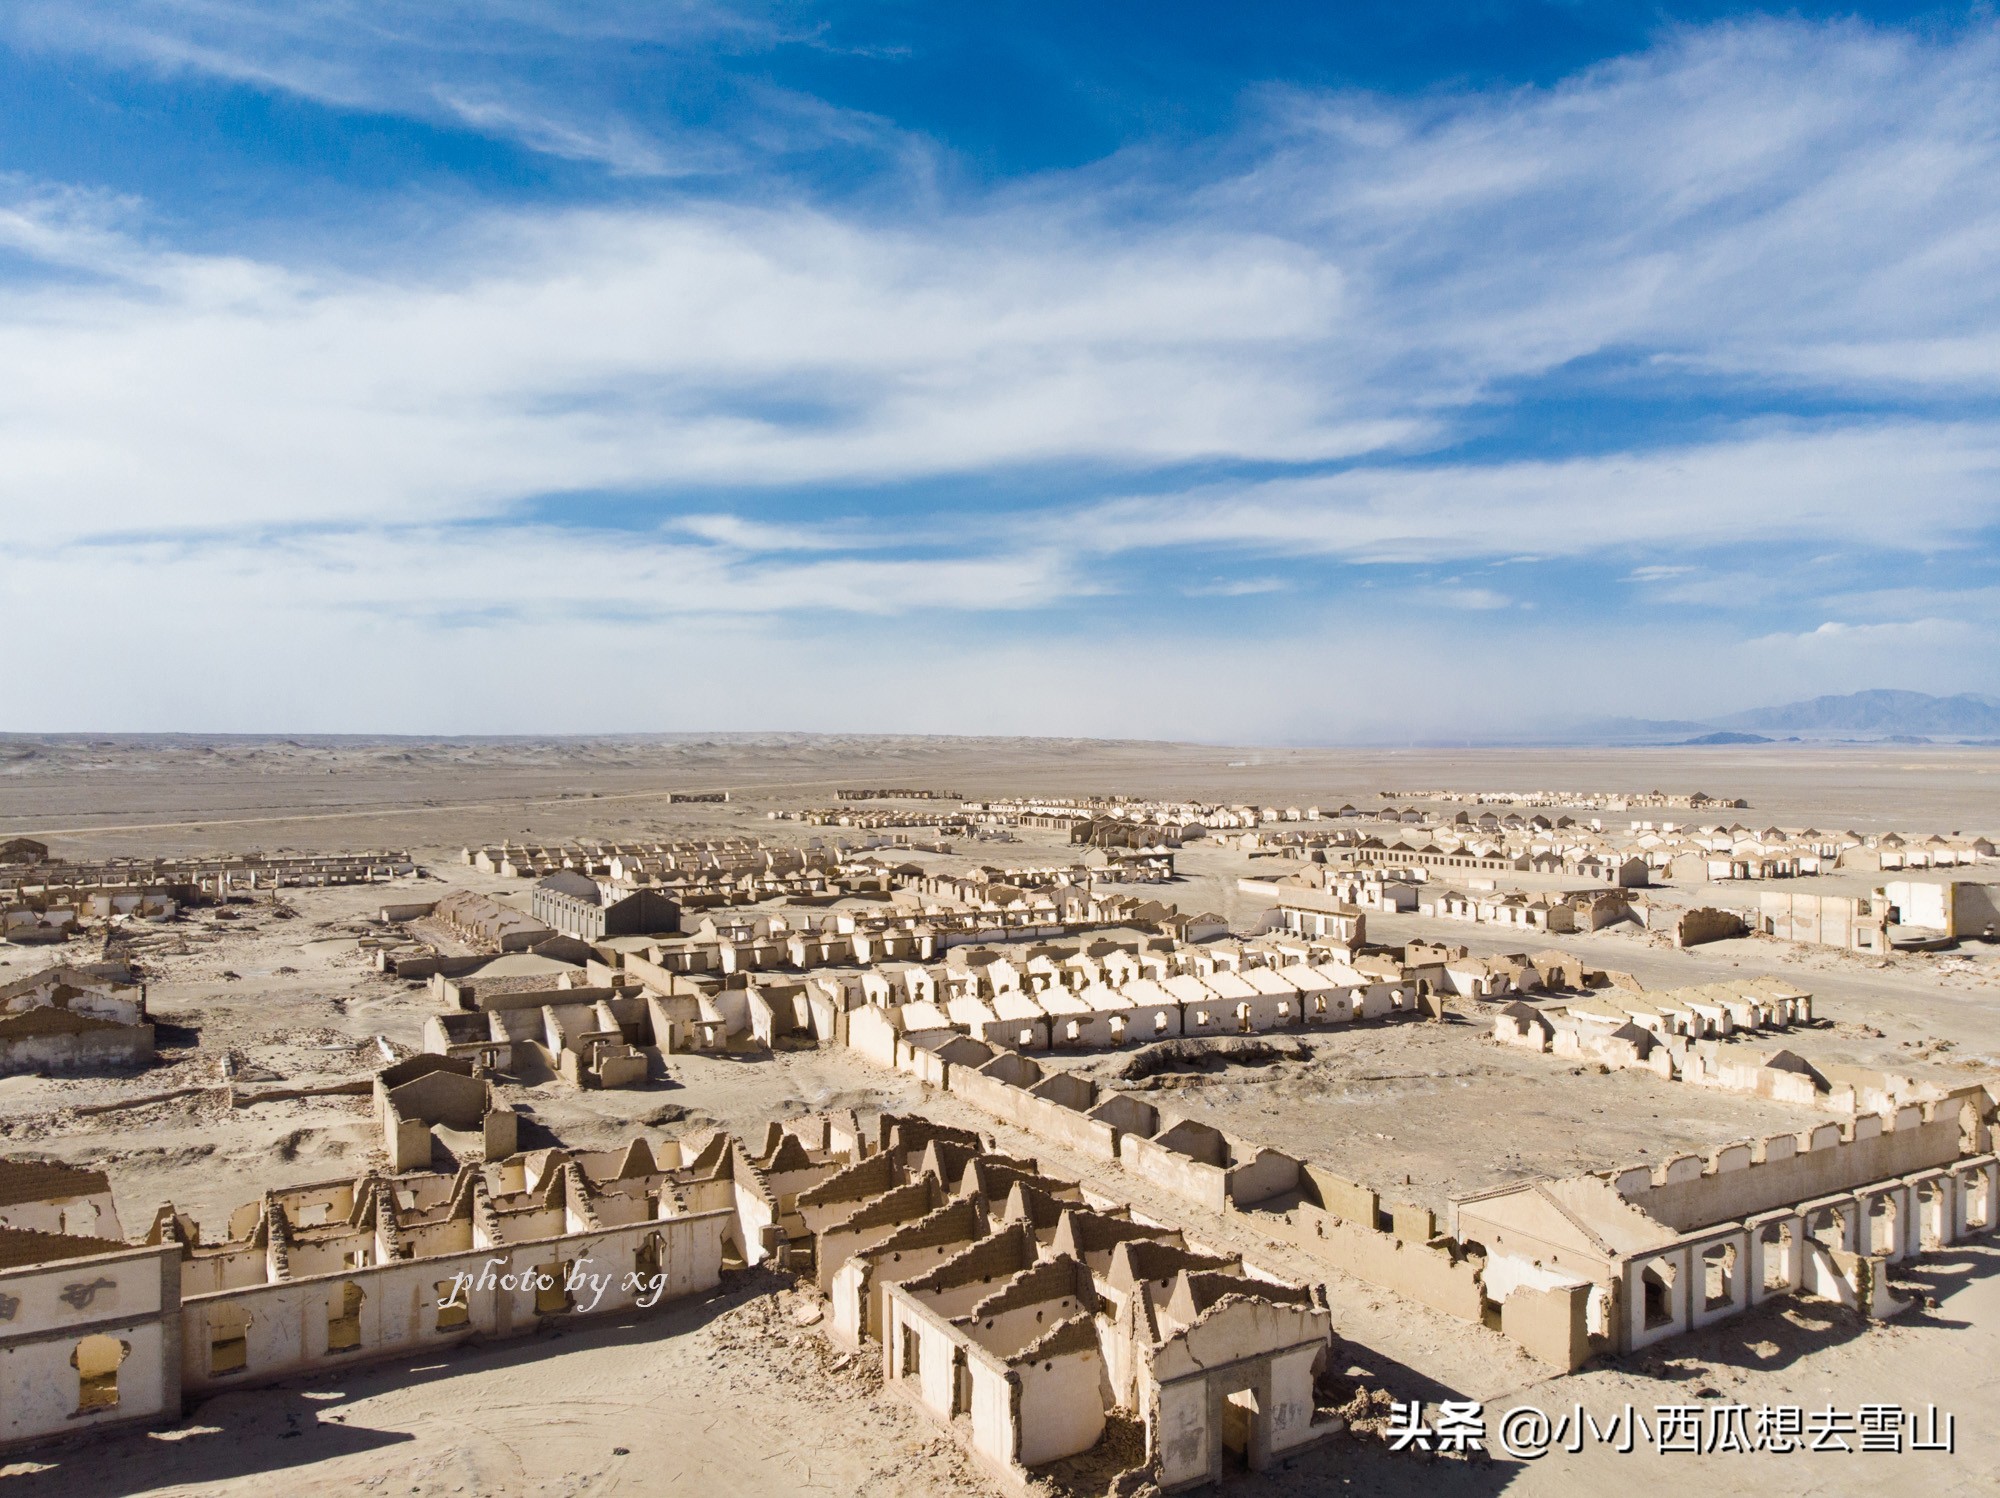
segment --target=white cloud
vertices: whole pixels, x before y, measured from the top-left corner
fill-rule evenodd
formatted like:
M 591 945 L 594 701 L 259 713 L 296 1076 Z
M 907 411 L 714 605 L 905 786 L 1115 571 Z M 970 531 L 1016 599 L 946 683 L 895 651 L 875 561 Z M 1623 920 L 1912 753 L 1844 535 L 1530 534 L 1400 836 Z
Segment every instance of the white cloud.
M 1843 621 L 1828 621 L 1806 632 L 1770 634 L 1749 642 L 1755 648 L 1801 652 L 1923 648 L 1970 641 L 1984 634 L 1982 625 L 1969 621 L 1933 617 L 1857 624 Z
M 91 543 L 38 554 L 0 552 L 0 631 L 15 642 L 44 642 L 61 669 L 20 672 L 9 691 L 9 723 L 16 729 L 476 732 L 798 729 L 1192 737 L 1221 742 L 1455 740 L 1511 727 L 1548 733 L 1581 716 L 1685 716 L 1892 681 L 1938 690 L 1995 690 L 1989 628 L 1954 629 L 1923 621 L 1897 629 L 1740 641 L 1718 622 L 1696 619 L 1672 630 L 1616 618 L 1582 633 L 1512 612 L 1507 627 L 1466 629 L 1445 609 L 1407 609 L 1386 589 L 1362 606 L 1217 632 L 1210 618 L 1078 629 L 1061 607 L 1088 586 L 1088 571 L 1061 555 L 1030 554 L 959 563 L 895 563 L 843 555 L 774 560 L 646 535 L 461 526 L 453 529 L 293 535 L 276 544 Z M 174 651 L 200 631 L 199 670 L 174 665 Z M 1338 691 L 1301 688 L 1325 681 L 1336 662 Z M 991 629 L 992 611 L 1010 611 L 1010 627 Z
M 1260 553 L 1311 553 L 1365 562 L 1418 562 L 1500 556 L 1526 542 L 1550 558 L 1637 547 L 1670 552 L 1737 546 L 1756 541 L 1816 542 L 1833 536 L 1850 545 L 1920 550 L 1963 544 L 1980 528 L 2000 522 L 2000 426 L 1898 423 L 1827 430 L 1755 429 L 1689 448 L 1567 460 L 1439 466 L 1359 467 L 1332 476 L 1209 488 L 1192 494 L 1110 501 L 1075 518 L 1072 533 L 1082 545 L 1109 552 L 1171 546 L 1230 546 Z M 1648 576 L 1669 575 L 1656 563 Z
M 1492 589 L 1460 584 L 1449 584 L 1411 590 L 1411 596 L 1420 603 L 1434 607 L 1473 612 L 1488 612 L 1521 606 L 1516 599 Z
M 1450 436 L 1455 404 L 1582 356 L 1640 345 L 1682 363 L 1770 380 L 1921 381 L 1975 378 L 1978 359 L 1938 360 L 1934 340 L 2000 345 L 2000 97 L 1979 86 L 2000 59 L 1991 30 L 1937 47 L 1857 28 L 1762 25 L 1690 33 L 1547 90 L 1405 102 L 1293 99 L 1277 110 L 1253 168 L 1176 202 L 1172 180 L 1124 181 L 1124 163 L 948 212 L 891 217 L 799 207 L 495 212 L 373 274 L 159 248 L 129 205 L 98 209 L 30 190 L 0 216 L 0 239 L 96 281 L 17 286 L 0 298 L 0 473 L 61 532 L 492 516 L 544 491 L 858 483 L 1073 461 L 1129 470 L 1216 460 L 1310 462 L 1406 450 Z M 1837 491 L 1822 508 L 1835 542 L 1860 508 L 1842 468 L 1877 437 L 1825 430 L 1689 449 L 1697 469 L 1676 485 L 1657 456 L 1308 480 L 1256 492 L 1336 516 L 1353 546 L 1306 528 L 1309 547 L 1364 556 L 1421 553 L 1445 511 L 1460 554 L 1539 548 L 1552 530 L 1565 554 L 1632 533 L 1677 545 L 1706 524 L 1753 536 L 1764 508 L 1807 521 L 1806 471 Z M 101 8 L 96 23 L 167 36 L 234 25 L 305 57 L 358 13 L 323 5 L 295 22 L 230 6 Z M 1947 467 L 1986 438 L 1946 429 Z M 1111 217 L 1137 193 L 1167 211 Z M 674 24 L 722 26 L 706 11 Z
M 448 630 L 461 620 L 502 616 L 544 629 L 589 616 L 640 622 L 820 611 L 887 617 L 932 611 L 1022 610 L 1080 596 L 1089 590 L 1063 557 L 1049 550 L 916 561 L 847 555 L 795 561 L 756 558 L 737 550 L 666 541 L 643 534 L 545 527 L 469 526 L 447 529 L 411 527 L 291 533 L 242 541 L 149 540 L 12 550 L 0 557 L 0 593 L 15 601 L 24 627 L 41 611 L 33 599 L 52 596 L 134 619 L 198 608 L 262 617 L 271 610 L 351 612 L 403 619 L 427 631 Z
M 420 733 L 796 729 L 1174 737 L 1233 743 L 1461 740 L 1510 727 L 1546 734 L 1579 717 L 1689 715 L 1889 681 L 1992 690 L 1983 638 L 1885 641 L 1882 652 L 1740 641 L 1704 622 L 1672 633 L 1616 621 L 1584 634 L 1521 620 L 1508 630 L 1463 630 L 1442 611 L 1352 610 L 1313 624 L 1258 625 L 1225 635 L 1194 625 L 1075 630 L 1045 608 L 1069 583 L 1059 566 L 1006 572 L 707 569 L 678 557 L 622 555 L 619 537 L 581 548 L 549 535 L 532 548 L 465 537 L 456 547 L 81 548 L 53 562 L 0 558 L 0 630 L 30 640 L 60 599 L 64 670 L 20 672 L 10 691 L 9 723 L 18 730 L 390 731 Z M 867 607 L 872 593 L 907 602 L 908 612 L 854 613 L 838 627 L 764 611 L 759 597 L 787 589 L 834 610 Z M 184 617 L 189 595 L 202 599 L 200 670 L 160 667 L 159 620 Z M 975 592 L 1015 600 L 1023 627 L 996 634 L 958 612 Z M 86 689 L 97 672 L 116 690 Z
M 449 518 L 503 512 L 520 497 L 556 490 L 897 478 L 1070 458 L 1145 464 L 1215 457 L 1317 458 L 1365 450 L 1410 432 L 1413 422 L 1344 419 L 1332 394 L 1302 386 L 1291 365 L 1300 340 L 1337 297 L 1338 278 L 1291 249 L 1245 236 L 1177 237 L 1107 255 L 1087 241 L 1007 223 L 959 244 L 905 231 L 865 231 L 820 213 L 689 211 L 567 215 L 497 223 L 459 262 L 397 283 L 282 270 L 93 248 L 93 270 L 138 258 L 143 272 L 87 285 L 18 287 L 0 300 L 0 471 L 45 538 L 171 527 Z
M 1824 692 L 1843 692 L 1884 685 L 1945 695 L 1966 691 L 1993 692 L 1998 686 L 1991 649 L 1992 627 L 1988 621 L 1932 616 L 1858 623 L 1835 619 L 1803 631 L 1770 633 L 1748 641 L 1735 653 L 1737 669 L 1751 681 L 1769 680 L 1773 685 L 1760 696 L 1740 695 L 1744 706 L 1799 699 Z
M 768 185 L 760 208 L 664 198 L 614 210 L 497 208 L 392 255 L 335 243 L 258 256 L 178 249 L 141 204 L 18 182 L 0 208 L 0 245 L 53 271 L 0 284 L 0 500 L 11 521 L 2 614 L 27 641 L 86 615 L 103 652 L 62 645 L 85 673 L 38 691 L 43 722 L 102 718 L 131 686 L 114 647 L 228 614 L 282 623 L 243 643 L 245 668 L 182 687 L 236 724 L 259 702 L 248 667 L 324 650 L 343 662 L 311 682 L 357 726 L 406 656 L 478 645 L 484 666 L 437 703 L 413 674 L 413 727 L 492 727 L 483 697 L 574 658 L 625 671 L 723 642 L 741 669 L 789 685 L 802 721 L 879 727 L 888 701 L 912 724 L 1187 733 L 1200 713 L 1174 681 L 1250 659 L 1273 697 L 1210 738 L 1350 732 L 1275 688 L 1358 638 L 1344 614 L 1320 641 L 1257 634 L 1254 604 L 1227 638 L 1121 641 L 1060 611 L 1091 592 L 1098 559 L 1174 547 L 1209 550 L 1188 593 L 1251 598 L 1271 580 L 1230 570 L 1248 556 L 1382 565 L 1600 558 L 1709 622 L 1674 625 L 1700 669 L 1629 671 L 1659 640 L 1502 613 L 1527 587 L 1433 590 L 1490 618 L 1372 634 L 1388 683 L 1433 673 L 1461 732 L 1490 714 L 1542 719 L 1569 698 L 1521 662 L 1603 659 L 1631 699 L 1603 711 L 1710 710 L 1716 682 L 1843 690 L 1843 670 L 1922 650 L 1938 672 L 1988 673 L 1979 644 L 1919 587 L 1864 606 L 1854 558 L 1970 551 L 2000 518 L 2000 424 L 1979 416 L 2000 372 L 2000 50 L 1991 27 L 1932 44 L 1860 27 L 1757 24 L 1689 32 L 1550 88 L 1398 101 L 1282 96 L 1226 157 L 1242 169 L 1191 184 L 1187 164 L 1150 151 L 940 208 L 920 190 L 810 207 Z M 293 10 L 159 2 L 87 7 L 66 40 L 45 4 L 16 17 L 45 43 L 221 74 L 339 104 L 440 114 L 635 175 L 718 169 L 735 158 L 712 137 L 665 137 L 471 67 L 441 78 L 369 65 L 396 41 L 369 11 L 327 2 Z M 1906 416 L 1727 424 L 1606 456 L 1423 461 L 1520 387 L 1590 357 L 1754 386 L 1774 409 L 1803 385 L 1901 399 Z M 1809 547 L 1844 592 L 1812 611 L 1847 622 L 1834 632 L 1738 640 L 1725 621 L 1819 584 L 1798 562 Z M 999 473 L 1012 500 L 943 505 L 907 524 L 869 523 L 873 485 Z M 615 536 L 561 526 L 569 496 L 607 489 L 658 500 L 659 529 Z M 1058 646 L 892 627 L 995 611 L 1061 636 Z M 875 125 L 778 101 L 773 148 Z M 527 7 L 505 11 L 506 26 L 642 26 L 644 12 Z M 1183 486 L 1174 469 L 1245 464 L 1345 469 Z M 816 490 L 823 515 L 794 520 L 761 500 L 774 487 Z M 462 61 L 485 7 L 443 12 Z M 917 675 L 954 685 L 914 707 L 899 699 Z M 958 682 L 1039 681 L 1033 700 Z

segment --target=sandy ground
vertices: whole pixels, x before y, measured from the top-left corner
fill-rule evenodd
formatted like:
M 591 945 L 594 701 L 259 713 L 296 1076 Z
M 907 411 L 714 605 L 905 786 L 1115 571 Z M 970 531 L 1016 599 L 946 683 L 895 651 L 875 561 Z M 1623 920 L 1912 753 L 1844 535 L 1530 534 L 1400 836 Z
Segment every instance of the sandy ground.
M 1236 1134 L 1328 1163 L 1384 1193 L 1444 1213 L 1447 1199 L 1519 1179 L 1566 1175 L 1644 1162 L 1731 1138 L 1792 1131 L 1824 1120 L 1816 1111 L 1697 1089 L 1644 1074 L 1609 1073 L 1496 1044 L 1482 1016 L 1461 1005 L 1447 1024 L 1389 1024 L 1305 1039 L 1311 1061 L 1225 1067 L 1217 1073 L 1182 1073 L 1144 1096 L 1160 1107 L 1184 1112 Z M 1115 1074 L 1122 1057 L 1077 1068 Z
M 2000 828 L 2000 754 L 1917 750 L 1373 755 L 1012 742 L 771 738 L 748 742 L 298 745 L 0 741 L 0 835 L 41 834 L 62 853 L 407 846 L 441 877 L 526 898 L 523 884 L 478 876 L 455 860 L 464 842 L 731 831 L 790 842 L 818 831 L 764 819 L 766 809 L 825 803 L 840 785 L 924 785 L 976 794 L 1129 792 L 1336 805 L 1387 787 L 1695 788 L 1752 799 L 1745 821 L 1936 830 Z M 864 1362 L 841 1368 L 773 1286 L 754 1281 L 628 1325 L 573 1328 L 550 1340 L 457 1350 L 422 1368 L 393 1363 L 204 1402 L 179 1429 L 54 1448 L 6 1470 L 26 1493 L 369 1491 L 386 1493 L 985 1492 L 943 1436 L 874 1391 Z M 1604 1423 L 1624 1404 L 1936 1404 L 1957 1414 L 1958 1455 L 1621 1455 L 1594 1447 L 1529 1463 L 1432 1461 L 1347 1439 L 1267 1477 L 1258 1492 L 1570 1493 L 1633 1477 L 1658 1492 L 1871 1492 L 1884 1481 L 1968 1494 L 2000 1487 L 1999 1254 L 1981 1248 L 1927 1259 L 1903 1283 L 1937 1302 L 1894 1326 L 1872 1329 L 1807 1304 L 1766 1312 L 1555 1384 L 1504 1341 L 1336 1276 L 1327 1286 L 1347 1364 L 1398 1397 L 1588 1407 Z M 424 991 L 378 975 L 356 941 L 379 903 L 443 889 L 429 878 L 384 888 L 285 892 L 284 902 L 197 913 L 138 938 L 163 1052 L 148 1073 L 117 1079 L 0 1078 L 0 1149 L 106 1166 L 128 1231 L 140 1231 L 163 1199 L 213 1224 L 266 1187 L 359 1173 L 379 1144 L 364 1098 L 294 1100 L 231 1110 L 199 1095 L 91 1114 L 74 1110 L 214 1083 L 222 1053 L 275 1088 L 366 1077 L 382 1063 L 375 1037 L 414 1047 L 431 1004 Z M 1229 1070 L 1153 1095 L 1426 1203 L 1523 1173 L 1566 1173 L 1798 1126 L 1812 1114 L 1629 1074 L 1605 1075 L 1493 1045 L 1469 1012 L 1459 1024 L 1358 1029 L 1309 1041 L 1306 1059 Z M 1988 1073 L 2000 1056 L 1996 951 L 1877 960 L 1797 951 L 1758 937 L 1680 953 L 1628 928 L 1543 944 L 1455 923 L 1371 918 L 1375 940 L 1444 939 L 1490 953 L 1554 944 L 1662 987 L 1768 970 L 1814 991 L 1825 1023 L 1793 1038 L 1807 1053 L 1958 1080 Z M 756 1060 L 674 1057 L 665 1081 L 634 1093 L 574 1094 L 556 1085 L 509 1089 L 535 1143 L 602 1144 L 629 1137 L 666 1106 L 749 1131 L 781 1112 L 837 1106 L 912 1108 L 992 1129 L 993 1122 L 845 1055 L 803 1052 Z M 1291 1274 L 1319 1276 L 1276 1244 L 1138 1189 L 1116 1171 L 1000 1129 L 1002 1143 Z M 1184 880 L 1157 893 L 1245 924 L 1262 909 L 1234 880 L 1286 866 L 1205 848 L 1183 854 Z M 1067 858 L 1056 838 L 1029 833 L 1018 844 L 966 848 L 950 865 Z M 0 979 L 95 954 L 94 942 L 53 951 L 0 950 Z M 738 796 L 726 807 L 667 805 L 666 792 L 728 787 Z M 1747 887 L 1665 892 L 1668 903 L 1754 900 Z
M 815 1327 L 798 1324 L 792 1292 L 755 1276 L 714 1296 L 683 1302 L 642 1319 L 583 1326 L 519 1342 L 460 1347 L 423 1362 L 394 1362 L 208 1399 L 174 1430 L 131 1434 L 41 1453 L 10 1468 L 9 1491 L 65 1495 L 324 1491 L 422 1495 L 815 1492 L 908 1498 L 989 1490 L 966 1473 L 955 1444 L 895 1399 L 881 1398 L 877 1370 L 858 1360 L 841 1361 Z
M 328 848 L 457 843 L 494 837 L 708 825 L 740 826 L 771 804 L 824 804 L 842 785 L 919 786 L 974 795 L 1119 793 L 1335 806 L 1384 790 L 1465 789 L 1697 790 L 1751 801 L 1745 821 L 1951 831 L 2000 829 L 2000 750 L 1899 747 L 1809 749 L 1790 746 L 1664 750 L 1267 750 L 1132 742 L 760 735 L 615 740 L 284 741 L 91 738 L 0 738 L 0 834 L 46 830 L 104 849 L 277 846 Z M 743 798 L 728 808 L 667 807 L 667 793 L 723 789 Z

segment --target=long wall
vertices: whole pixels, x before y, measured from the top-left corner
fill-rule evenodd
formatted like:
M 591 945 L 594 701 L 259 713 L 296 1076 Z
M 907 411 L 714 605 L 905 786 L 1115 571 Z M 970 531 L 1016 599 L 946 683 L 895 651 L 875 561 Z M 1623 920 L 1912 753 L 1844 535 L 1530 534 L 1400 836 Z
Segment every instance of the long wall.
M 1944 1103 L 1901 1108 L 1885 1122 L 1881 1115 L 1863 1114 L 1845 1125 L 1827 1123 L 1807 1131 L 1722 1147 L 1707 1158 L 1683 1154 L 1656 1167 L 1627 1170 L 1614 1180 L 1619 1193 L 1653 1218 L 1682 1232 L 1845 1191 L 1865 1183 L 1953 1164 L 1963 1155 L 1968 1127 L 1976 1132 L 1983 1090 L 1975 1088 Z
M 432 1348 L 471 1336 L 503 1337 L 533 1330 L 548 1315 L 626 1312 L 712 1288 L 719 1283 L 724 1240 L 736 1231 L 737 1211 L 724 1209 L 267 1283 L 261 1251 L 232 1272 L 224 1260 L 189 1260 L 186 1266 L 238 1284 L 183 1297 L 183 1248 L 178 1242 L 139 1248 L 107 1244 L 105 1253 L 53 1260 L 0 1272 L 0 1445 L 21 1445 L 98 1426 L 175 1417 L 184 1394 L 260 1383 L 306 1371 Z M 537 1287 L 538 1270 L 560 1283 L 553 1291 Z
M 711 1288 L 719 1284 L 723 1239 L 735 1222 L 735 1212 L 723 1210 L 363 1268 L 193 1297 L 182 1305 L 182 1388 L 195 1392 L 436 1345 L 477 1333 L 500 1338 L 534 1329 L 543 1314 L 628 1312 L 648 1290 L 638 1281 L 640 1248 L 651 1247 L 644 1273 L 665 1275 L 660 1302 Z M 575 1279 L 570 1304 L 538 1312 L 534 1270 Z M 463 1299 L 466 1317 L 446 1316 L 439 1302 L 449 1297 L 459 1274 L 471 1284 Z M 241 1337 L 241 1364 L 217 1373 L 216 1345 Z M 588 1276 L 605 1276 L 601 1298 Z M 350 1336 L 353 1344 L 337 1349 L 328 1344 Z M 222 1361 L 234 1363 L 239 1349 L 229 1348 Z M 352 1315 L 352 1330 L 333 1323 Z

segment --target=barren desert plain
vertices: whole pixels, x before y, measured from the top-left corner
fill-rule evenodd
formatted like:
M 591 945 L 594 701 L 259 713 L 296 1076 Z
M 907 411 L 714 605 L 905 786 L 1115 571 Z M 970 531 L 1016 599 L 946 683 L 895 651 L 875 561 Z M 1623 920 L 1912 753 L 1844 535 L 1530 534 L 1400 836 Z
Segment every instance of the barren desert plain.
M 45 947 L 0 947 L 0 982 L 52 963 L 123 957 L 143 971 L 159 1054 L 143 1072 L 0 1077 L 3 1152 L 105 1170 L 129 1234 L 165 1202 L 207 1225 L 268 1190 L 381 1168 L 380 1131 L 367 1095 L 322 1095 L 235 1106 L 213 1086 L 222 1071 L 281 1090 L 363 1080 L 419 1049 L 435 997 L 374 963 L 379 908 L 470 887 L 525 909 L 531 881 L 477 871 L 461 850 L 494 844 L 754 836 L 775 847 L 850 834 L 765 815 L 830 803 L 841 786 L 933 787 L 967 798 L 1104 795 L 1325 809 L 1428 787 L 1699 791 L 1747 801 L 1746 824 L 1930 833 L 2000 832 L 2000 750 L 1885 746 L 1648 750 L 1287 750 L 1083 741 L 751 735 L 615 739 L 425 740 L 65 737 L 0 739 L 0 840 L 31 836 L 61 858 L 406 849 L 421 872 L 386 885 L 279 889 Z M 642 1087 L 581 1091 L 551 1077 L 498 1082 L 522 1121 L 520 1147 L 590 1149 L 712 1126 L 759 1138 L 768 1119 L 832 1109 L 922 1111 L 1291 1279 L 1324 1286 L 1335 1342 L 1325 1384 L 1346 1431 L 1224 1488 L 1249 1493 L 1564 1494 L 1612 1490 L 1699 1493 L 2000 1492 L 2000 1245 L 1965 1241 L 1893 1265 L 1891 1289 L 1912 1307 L 1880 1322 L 1821 1300 L 1786 1298 L 1563 1376 L 1509 1340 L 1333 1271 L 1238 1213 L 1218 1216 L 836 1046 L 665 1055 Z M 8 1493 L 767 1494 L 905 1495 L 1002 1492 L 942 1429 L 884 1387 L 879 1352 L 844 1353 L 825 1337 L 816 1293 L 778 1269 L 733 1270 L 718 1289 L 650 1312 L 554 1324 L 524 1339 L 463 1342 L 191 1400 L 182 1419 L 38 1447 L 0 1467 Z M 1485 1002 L 1454 998 L 1439 1021 L 1299 1032 L 1237 1059 L 1135 1066 L 1133 1049 L 1047 1056 L 1045 1066 L 1107 1080 L 1429 1207 L 1507 1182 L 1610 1169 L 1823 1122 L 1809 1107 L 1499 1046 Z M 1816 1060 L 1907 1072 L 1950 1088 L 2000 1078 L 2000 945 L 1869 955 L 1746 935 L 1685 949 L 1630 922 L 1558 937 L 1444 922 L 1409 913 L 1369 915 L 1370 942 L 1449 941 L 1480 955 L 1554 947 L 1660 990 L 1766 973 L 1813 994 L 1815 1023 L 1787 1040 Z M 1597 1442 L 1532 1458 L 1392 1451 L 1383 1431 L 1390 1401 L 1479 1400 L 1491 1417 L 1523 1403 L 1611 1422 L 1628 1406 L 1936 1407 L 1955 1416 L 1955 1451 L 1691 1453 Z M 1141 892 L 1253 934 L 1269 902 L 1236 882 L 1292 868 L 1208 838 L 1178 848 L 1176 880 Z M 1065 834 L 1022 826 L 1013 840 L 907 855 L 930 872 L 1069 860 Z M 1049 1492 L 1145 1491 L 1107 1455 L 1037 1474 Z M 1755 905 L 1756 892 L 1677 881 L 1643 891 L 1658 908 Z M 1805 884 L 1860 894 L 1883 876 L 1836 871 Z M 672 804 L 670 794 L 726 791 L 727 803 Z M 1952 876 L 1992 882 L 1991 863 Z

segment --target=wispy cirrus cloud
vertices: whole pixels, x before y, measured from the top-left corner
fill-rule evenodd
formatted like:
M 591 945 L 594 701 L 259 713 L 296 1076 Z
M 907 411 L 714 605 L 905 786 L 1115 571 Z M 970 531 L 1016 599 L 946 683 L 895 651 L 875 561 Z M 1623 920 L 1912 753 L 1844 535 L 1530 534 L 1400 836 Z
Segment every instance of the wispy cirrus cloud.
M 1195 598 L 1244 598 L 1287 591 L 1292 585 L 1284 579 L 1275 577 L 1244 577 L 1232 579 L 1220 579 L 1205 583 L 1190 583 L 1179 589 L 1184 596 Z
M 1553 87 L 1420 102 L 1281 94 L 1271 107 L 1275 143 L 1254 168 L 1211 188 L 1216 207 L 1322 241 L 1345 263 L 1363 265 L 1366 299 L 1407 335 L 1398 347 L 1451 400 L 1473 382 L 1540 370 L 1608 349 L 1640 351 L 1665 365 L 1773 381 L 1916 388 L 1967 383 L 1991 389 L 2000 342 L 2000 291 L 1984 273 L 2000 250 L 2000 147 L 1991 79 L 2000 65 L 2000 30 L 1979 24 L 1938 42 L 1857 23 L 1809 26 L 1757 20 L 1672 32 L 1648 52 L 1599 64 Z
M 278 92 L 320 104 L 455 125 L 565 160 L 596 163 L 620 175 L 663 178 L 741 170 L 754 159 L 734 121 L 698 122 L 634 108 L 605 87 L 606 61 L 645 48 L 715 86 L 730 80 L 729 70 L 703 67 L 704 58 L 760 53 L 811 38 L 811 30 L 786 23 L 779 7 L 690 0 L 611 0 L 582 7 L 538 0 L 435 0 L 382 4 L 350 0 L 61 0 L 21 0 L 0 25 L 19 46 L 46 53 L 93 56 L 170 77 L 196 75 Z M 834 121 L 813 102 L 752 81 L 744 89 L 759 113 Z M 882 134 L 881 122 L 850 118 L 820 141 Z M 810 148 L 802 133 L 779 144 L 777 131 L 755 132 L 763 151 Z
M 1053 549 L 1023 548 L 996 555 L 908 559 L 854 552 L 792 560 L 760 548 L 717 547 L 652 537 L 551 527 L 458 526 L 321 530 L 194 538 L 146 537 L 43 549 L 16 547 L 0 563 L 1 616 L 16 624 L 32 620 L 38 597 L 89 595 L 123 600 L 117 609 L 142 618 L 155 609 L 182 609 L 188 594 L 225 597 L 256 612 L 356 612 L 425 626 L 479 616 L 496 606 L 527 626 L 547 626 L 598 612 L 655 621 L 813 613 L 891 616 L 1028 610 L 1076 598 L 1093 590 L 1067 556 Z
M 1528 543 L 1546 558 L 1639 550 L 1679 552 L 1764 542 L 1808 542 L 1835 535 L 1845 544 L 1920 551 L 1964 545 L 2000 521 L 2000 423 L 1901 423 L 1724 432 L 1699 445 L 1566 460 L 1394 466 L 1361 464 L 1330 475 L 1222 485 L 1186 494 L 1112 500 L 1073 517 L 1068 533 L 1082 546 L 1107 552 L 1176 547 L 1231 548 L 1251 554 L 1310 553 L 1372 564 L 1493 558 Z M 1641 569 L 1651 580 L 1677 575 L 1684 566 L 1655 563 Z
M 668 522 L 664 528 L 745 553 L 767 554 L 868 550 L 877 547 L 880 541 L 852 525 L 773 524 L 748 519 L 728 512 L 679 516 Z

